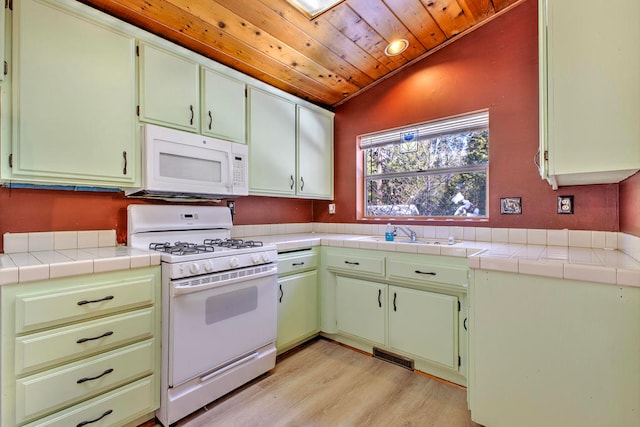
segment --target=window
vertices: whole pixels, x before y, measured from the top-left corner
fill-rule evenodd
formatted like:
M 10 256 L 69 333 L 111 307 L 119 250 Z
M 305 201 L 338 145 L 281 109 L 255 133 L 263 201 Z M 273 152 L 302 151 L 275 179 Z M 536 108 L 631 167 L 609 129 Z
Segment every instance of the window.
M 483 111 L 441 120 L 360 136 L 360 144 L 364 157 L 364 201 L 366 217 L 487 217 L 488 141 L 488 111 Z

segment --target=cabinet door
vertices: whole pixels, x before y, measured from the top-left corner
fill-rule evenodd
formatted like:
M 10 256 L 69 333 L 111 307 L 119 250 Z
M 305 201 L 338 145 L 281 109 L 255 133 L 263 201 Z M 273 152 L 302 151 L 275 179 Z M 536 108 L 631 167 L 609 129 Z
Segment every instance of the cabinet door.
M 248 129 L 250 173 L 250 194 L 279 195 L 290 196 L 295 194 L 296 170 L 296 157 L 295 153 L 296 139 L 296 105 L 292 102 L 254 88 L 249 89 L 249 106 Z
M 309 198 L 333 199 L 333 114 L 326 112 L 321 112 L 298 106 L 298 175 L 297 194 Z
M 318 331 L 317 271 L 310 271 L 278 279 L 279 286 L 278 301 L 278 324 L 276 345 L 279 351 L 312 335 Z
M 640 288 L 489 271 L 475 270 L 470 286 L 471 300 L 469 400 L 473 420 L 483 425 L 532 427 L 545 426 L 640 426 Z
M 5 60 L 5 22 L 5 18 L 6 14 L 5 11 L 5 7 L 0 8 L 0 64 L 4 64 Z M 2 81 L 5 77 L 4 72 L 0 74 L 0 81 Z
M 140 120 L 164 126 L 191 131 L 197 131 L 199 126 L 199 71 L 198 64 L 188 59 L 141 42 L 139 46 L 140 66 Z
M 381 346 L 385 346 L 387 285 L 355 279 L 338 276 L 336 290 L 337 327 L 338 331 L 350 334 L 365 339 Z
M 201 128 L 202 134 L 241 143 L 246 143 L 245 126 L 246 106 L 245 85 L 241 82 L 203 67 L 201 72 L 202 90 L 202 106 L 201 113 L 202 119 Z
M 543 174 L 548 173 L 551 182 L 560 185 L 594 184 L 620 181 L 640 168 L 640 71 L 640 2 L 636 0 L 618 0 L 605 21 L 597 7 L 600 3 L 593 0 L 540 0 L 541 68 L 541 158 Z M 545 150 L 548 157 L 548 172 L 544 166 Z M 583 28 L 597 28 L 597 31 L 584 31 Z
M 389 286 L 389 344 L 391 348 L 442 364 L 450 368 L 457 369 L 458 365 L 458 323 L 457 298 L 452 296 L 411 289 Z
M 135 182 L 136 146 L 137 137 L 135 111 L 136 100 L 135 43 L 133 38 L 77 15 L 63 8 L 33 0 L 15 2 L 13 33 L 13 77 L 13 106 L 12 179 L 58 183 L 91 184 L 117 186 L 121 184 L 131 185 Z

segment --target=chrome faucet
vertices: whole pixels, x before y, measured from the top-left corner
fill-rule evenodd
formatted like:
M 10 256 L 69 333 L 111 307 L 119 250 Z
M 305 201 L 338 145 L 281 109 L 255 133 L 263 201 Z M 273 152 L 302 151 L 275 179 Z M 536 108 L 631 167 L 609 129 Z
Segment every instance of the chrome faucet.
M 403 232 L 403 233 L 409 237 L 411 242 L 415 242 L 416 240 L 416 232 L 411 229 L 407 227 L 396 226 L 396 228 Z

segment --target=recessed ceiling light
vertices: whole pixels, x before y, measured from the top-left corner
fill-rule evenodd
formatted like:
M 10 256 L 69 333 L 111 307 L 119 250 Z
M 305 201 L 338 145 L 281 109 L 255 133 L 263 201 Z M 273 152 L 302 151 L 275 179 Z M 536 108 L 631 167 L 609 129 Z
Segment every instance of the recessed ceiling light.
M 407 40 L 403 39 L 401 39 L 390 42 L 385 49 L 384 53 L 388 56 L 394 56 L 399 54 L 403 52 L 407 49 L 409 44 Z
M 291 4 L 297 8 L 301 11 L 310 19 L 312 19 L 324 12 L 340 3 L 345 0 L 286 0 Z

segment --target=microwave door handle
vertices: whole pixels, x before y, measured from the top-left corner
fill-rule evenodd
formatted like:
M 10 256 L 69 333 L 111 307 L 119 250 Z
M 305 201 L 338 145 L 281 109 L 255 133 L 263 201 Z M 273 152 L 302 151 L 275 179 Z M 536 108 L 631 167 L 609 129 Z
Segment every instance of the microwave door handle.
M 233 167 L 233 155 L 230 149 L 227 153 L 228 157 L 228 184 L 227 186 L 232 193 L 233 190 L 233 178 L 234 174 Z

